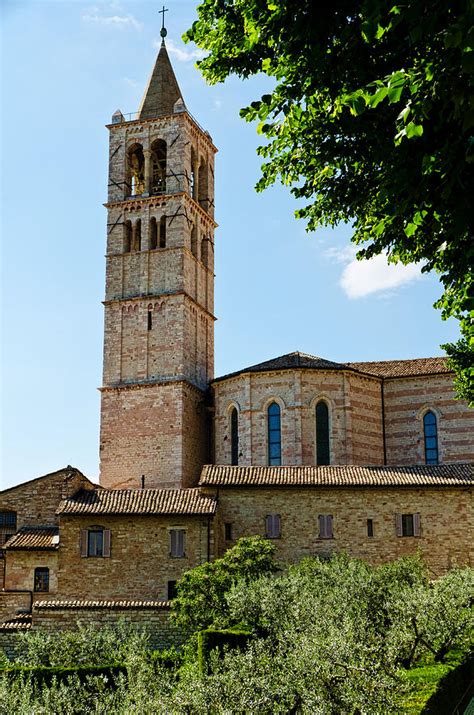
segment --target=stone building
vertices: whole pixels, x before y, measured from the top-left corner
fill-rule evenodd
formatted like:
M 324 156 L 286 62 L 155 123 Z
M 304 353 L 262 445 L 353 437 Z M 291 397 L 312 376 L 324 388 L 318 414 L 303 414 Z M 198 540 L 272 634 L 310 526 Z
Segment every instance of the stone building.
M 343 363 L 295 352 L 214 379 L 214 157 L 216 149 L 208 132 L 202 129 L 186 108 L 163 41 L 137 116 L 129 120 L 117 109 L 110 125 L 103 382 L 101 389 L 100 486 L 71 467 L 0 492 L 0 539 L 3 546 L 0 636 L 35 626 L 48 630 L 72 626 L 79 617 L 93 623 L 114 622 L 119 615 L 149 628 L 158 646 L 176 638 L 167 621 L 167 607 L 182 572 L 222 554 L 241 536 L 260 534 L 274 540 L 279 558 L 290 563 L 307 555 L 325 555 L 341 550 L 377 563 L 421 550 L 434 577 L 456 564 L 471 564 L 473 527 L 472 490 L 474 451 L 474 412 L 453 396 L 453 376 L 444 358 Z

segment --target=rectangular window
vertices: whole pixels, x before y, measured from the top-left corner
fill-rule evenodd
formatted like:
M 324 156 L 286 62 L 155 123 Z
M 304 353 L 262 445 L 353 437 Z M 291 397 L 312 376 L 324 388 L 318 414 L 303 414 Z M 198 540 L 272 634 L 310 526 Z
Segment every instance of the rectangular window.
M 170 535 L 170 556 L 173 558 L 183 558 L 185 555 L 185 529 L 171 529 L 169 533 Z
M 232 540 L 232 523 L 224 523 L 225 540 L 229 541 Z
M 103 557 L 103 530 L 88 530 L 88 542 L 87 555 L 90 557 Z
M 369 537 L 373 537 L 374 535 L 373 523 L 373 519 L 367 519 L 367 536 Z
M 319 515 L 318 519 L 319 523 L 319 539 L 330 539 L 334 538 L 333 533 L 333 515 Z
M 111 553 L 111 530 L 100 527 L 92 527 L 89 529 L 82 529 L 80 533 L 80 549 L 81 557 L 110 557 Z
M 419 537 L 421 534 L 421 525 L 420 514 L 416 513 L 410 514 L 396 514 L 396 534 L 400 537 Z
M 49 592 L 49 568 L 45 567 L 39 567 L 35 569 L 34 576 L 34 592 Z
M 177 597 L 177 592 L 176 588 L 177 582 L 176 580 L 171 580 L 173 581 L 168 581 L 167 598 L 168 601 L 170 601 Z
M 152 330 L 152 312 L 153 311 L 149 310 L 147 316 L 147 330 L 150 331 Z
M 280 515 L 275 514 L 273 515 L 266 515 L 265 519 L 266 537 L 270 539 L 280 538 Z
M 16 512 L 12 511 L 5 511 L 0 513 L 0 547 L 7 542 L 9 538 L 15 534 L 17 530 L 17 516 Z

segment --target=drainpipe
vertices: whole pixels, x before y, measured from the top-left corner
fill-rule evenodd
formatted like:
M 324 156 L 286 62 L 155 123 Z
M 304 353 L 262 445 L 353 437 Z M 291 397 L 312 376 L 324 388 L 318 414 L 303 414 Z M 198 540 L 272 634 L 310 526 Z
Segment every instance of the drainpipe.
M 384 385 L 384 379 L 382 376 L 381 381 L 381 399 L 382 421 L 383 448 L 383 463 L 385 467 L 387 464 L 387 459 L 386 436 L 385 413 Z

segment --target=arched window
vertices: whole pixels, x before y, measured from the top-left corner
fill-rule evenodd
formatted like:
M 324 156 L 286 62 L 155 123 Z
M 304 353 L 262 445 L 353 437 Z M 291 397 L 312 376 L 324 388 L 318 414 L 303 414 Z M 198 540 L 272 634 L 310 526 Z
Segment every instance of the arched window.
M 167 151 L 167 146 L 165 140 L 159 139 L 152 143 L 151 147 L 152 153 L 152 179 L 151 194 L 162 194 L 166 193 Z
M 132 243 L 132 225 L 130 219 L 124 223 L 124 253 L 128 253 L 131 251 Z
M 135 223 L 133 227 L 132 251 L 141 251 L 141 219 L 138 219 Z
M 150 227 L 149 244 L 150 250 L 156 249 L 158 244 L 158 235 L 157 222 L 155 217 L 152 217 L 150 221 Z
M 143 147 L 139 144 L 135 144 L 128 150 L 128 187 L 129 195 L 140 195 L 144 193 L 145 189 L 144 160 Z
M 329 412 L 327 404 L 325 401 L 319 401 L 316 406 L 316 461 L 317 465 L 330 465 L 329 426 Z
M 268 462 L 270 466 L 277 466 L 281 465 L 281 422 L 280 407 L 276 402 L 272 402 L 267 409 L 268 435 Z
M 231 411 L 230 418 L 231 444 L 231 465 L 238 465 L 239 449 L 238 424 L 238 411 L 234 406 Z
M 194 225 L 191 232 L 191 249 L 192 253 L 195 258 L 198 258 L 198 238 L 197 233 L 198 233 L 196 224 Z
M 161 248 L 165 248 L 166 246 L 166 216 L 162 216 L 160 220 L 160 228 L 159 247 Z
M 431 410 L 425 413 L 423 420 L 424 438 L 425 460 L 425 464 L 438 464 L 438 448 L 437 425 L 436 415 Z

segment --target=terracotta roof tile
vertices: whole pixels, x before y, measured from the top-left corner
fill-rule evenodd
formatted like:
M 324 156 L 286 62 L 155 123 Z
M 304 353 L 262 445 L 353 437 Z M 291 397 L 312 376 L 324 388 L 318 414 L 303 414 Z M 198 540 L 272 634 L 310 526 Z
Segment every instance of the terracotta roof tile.
M 59 530 L 57 526 L 24 526 L 3 545 L 3 549 L 32 550 L 46 550 L 57 549 L 59 545 Z
M 293 352 L 234 372 L 217 378 L 213 382 L 218 382 L 241 374 L 285 370 L 298 368 L 336 370 L 344 369 L 346 365 L 330 361 L 323 358 L 299 352 Z
M 318 487 L 463 487 L 473 485 L 474 473 L 474 465 L 470 464 L 432 465 L 423 465 L 394 467 L 345 465 L 331 466 L 289 466 L 275 467 L 208 465 L 203 468 L 199 486 L 234 487 L 257 487 L 264 486 L 287 487 L 299 486 Z
M 336 370 L 349 370 L 379 377 L 399 377 L 445 373 L 449 373 L 453 371 L 447 366 L 447 357 L 417 358 L 418 359 L 338 363 L 323 358 L 300 352 L 293 352 L 216 378 L 215 383 L 224 380 L 243 374 L 295 369 Z
M 115 610 L 136 609 L 167 609 L 171 606 L 169 601 L 149 600 L 134 600 L 130 599 L 122 600 L 101 600 L 71 599 L 69 600 L 54 600 L 36 601 L 33 606 L 34 610 L 43 610 L 47 609 L 54 610 L 62 610 L 66 609 L 70 610 L 91 609 L 111 609 Z
M 97 491 L 89 490 L 82 490 L 73 496 L 61 502 L 56 513 L 61 515 L 88 514 L 100 514 L 173 515 L 211 515 L 215 513 L 216 502 L 213 498 L 201 494 L 198 488 L 179 490 L 155 489 L 102 489 Z
M 445 373 L 452 373 L 452 371 L 448 366 L 446 357 L 432 357 L 430 358 L 421 358 L 405 360 L 374 361 L 370 362 L 352 362 L 346 363 L 347 366 L 362 372 L 382 377 L 404 377 L 422 375 Z
M 31 614 L 22 614 L 8 620 L 0 624 L 0 632 L 5 631 L 10 631 L 27 630 L 31 629 L 32 618 Z

